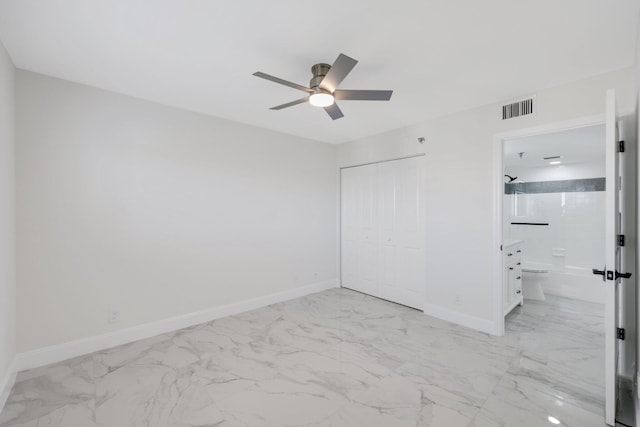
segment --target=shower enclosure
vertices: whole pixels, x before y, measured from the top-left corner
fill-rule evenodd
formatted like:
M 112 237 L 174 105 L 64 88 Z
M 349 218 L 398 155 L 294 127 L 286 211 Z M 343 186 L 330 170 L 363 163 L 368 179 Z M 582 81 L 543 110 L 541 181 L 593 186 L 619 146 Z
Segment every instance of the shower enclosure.
M 522 170 L 518 172 L 520 176 L 530 176 L 533 181 L 520 181 L 505 184 L 504 207 L 504 239 L 523 240 L 522 270 L 525 297 L 534 296 L 530 292 L 540 288 L 547 293 L 594 302 L 604 303 L 604 289 L 600 279 L 592 274 L 592 267 L 601 263 L 604 258 L 605 180 L 602 176 L 604 165 L 594 163 L 566 166 L 563 172 L 565 179 L 551 179 L 553 170 L 539 171 L 537 176 Z M 593 176 L 589 178 L 581 178 L 587 175 Z

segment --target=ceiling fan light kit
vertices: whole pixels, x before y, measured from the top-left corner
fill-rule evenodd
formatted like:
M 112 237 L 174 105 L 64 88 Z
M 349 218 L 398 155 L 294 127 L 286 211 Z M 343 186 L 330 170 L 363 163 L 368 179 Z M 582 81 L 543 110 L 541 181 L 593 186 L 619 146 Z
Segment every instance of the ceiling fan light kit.
M 327 92 L 319 91 L 309 96 L 309 103 L 314 106 L 319 107 L 328 107 L 334 103 L 334 99 L 333 95 Z
M 388 101 L 394 91 L 388 90 L 342 90 L 336 89 L 339 85 L 355 66 L 358 61 L 341 53 L 332 66 L 323 62 L 311 66 L 312 77 L 308 88 L 304 86 L 278 78 L 262 72 L 257 72 L 252 75 L 303 91 L 309 94 L 303 98 L 270 108 L 274 110 L 279 110 L 307 102 L 314 106 L 323 108 L 333 120 L 343 117 L 344 115 L 334 100 Z

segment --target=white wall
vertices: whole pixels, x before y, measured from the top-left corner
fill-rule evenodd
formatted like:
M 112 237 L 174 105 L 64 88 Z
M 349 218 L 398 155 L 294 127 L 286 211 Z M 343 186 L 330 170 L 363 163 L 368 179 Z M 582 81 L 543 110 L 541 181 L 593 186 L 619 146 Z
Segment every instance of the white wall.
M 16 353 L 16 302 L 15 257 L 15 164 L 14 111 L 14 85 L 15 71 L 12 61 L 0 42 L 0 410 L 4 403 L 5 386 L 10 380 L 10 367 Z
M 430 312 L 487 331 L 498 322 L 494 317 L 494 281 L 499 277 L 494 269 L 494 262 L 498 249 L 494 242 L 496 198 L 502 195 L 496 193 L 495 176 L 501 172 L 496 169 L 495 136 L 499 133 L 596 115 L 604 114 L 605 91 L 613 87 L 618 90 L 619 108 L 629 112 L 632 107 L 632 70 L 629 68 L 555 88 L 537 91 L 537 115 L 501 121 L 500 104 L 493 104 L 480 108 L 451 115 L 387 133 L 341 145 L 338 149 L 338 165 L 344 166 L 426 152 L 427 173 L 426 194 L 428 226 L 427 259 L 428 270 L 427 303 L 436 308 Z M 422 135 L 427 139 L 423 146 L 415 140 Z M 456 303 L 456 295 L 461 297 Z
M 17 76 L 18 309 L 18 350 L 22 352 L 286 290 L 336 278 L 336 209 L 335 146 L 213 118 L 19 70 Z M 120 323 L 107 323 L 109 309 L 120 310 Z

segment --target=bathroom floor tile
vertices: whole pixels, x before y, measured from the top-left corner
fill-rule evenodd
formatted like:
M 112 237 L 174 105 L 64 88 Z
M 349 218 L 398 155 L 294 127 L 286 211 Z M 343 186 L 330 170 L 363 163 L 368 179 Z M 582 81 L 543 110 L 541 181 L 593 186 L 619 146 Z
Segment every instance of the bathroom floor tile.
M 585 407 L 580 401 L 580 396 L 573 396 L 559 392 L 551 385 L 541 383 L 525 376 L 506 375 L 500 382 L 498 386 L 484 404 L 470 426 L 477 427 L 509 426 L 528 427 L 536 427 L 550 425 L 549 416 L 559 421 L 561 426 L 572 427 L 602 427 L 606 425 L 604 418 L 604 411 L 602 406 Z

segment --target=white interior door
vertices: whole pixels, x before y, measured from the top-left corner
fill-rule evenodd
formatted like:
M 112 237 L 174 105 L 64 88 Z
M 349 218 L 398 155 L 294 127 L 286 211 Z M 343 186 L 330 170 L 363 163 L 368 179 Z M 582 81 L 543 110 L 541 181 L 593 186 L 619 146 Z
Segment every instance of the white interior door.
M 378 174 L 378 164 L 342 169 L 341 175 L 342 187 L 341 203 L 342 263 L 342 285 L 354 290 L 377 296 L 378 292 L 378 186 L 377 178 Z
M 380 259 L 379 266 L 380 270 L 379 281 L 380 297 L 392 301 L 423 310 L 425 288 L 425 272 L 424 265 L 425 247 L 423 212 L 424 214 L 424 198 L 422 194 L 423 170 L 423 158 L 411 158 L 387 162 L 379 164 L 379 213 Z
M 424 170 L 422 158 L 411 158 L 343 169 L 341 174 L 342 200 L 341 226 L 342 234 L 342 286 L 415 308 L 423 309 L 426 282 L 425 265 L 425 232 L 423 188 Z
M 615 91 L 612 89 L 607 92 L 606 103 L 606 223 L 606 241 L 605 245 L 606 263 L 605 269 L 606 279 L 604 284 L 606 298 L 605 309 L 605 416 L 607 424 L 613 426 L 615 422 L 617 393 L 617 384 L 616 380 L 618 347 L 616 342 L 617 336 L 617 289 L 619 281 L 618 274 L 621 268 L 621 248 L 618 244 L 618 234 L 620 234 L 621 215 L 620 202 L 620 190 L 622 185 L 619 164 L 619 150 L 617 130 L 616 102 Z
M 378 164 L 372 164 L 357 168 L 360 175 L 360 194 L 359 209 L 360 217 L 359 221 L 360 225 L 360 229 L 358 253 L 358 288 L 363 292 L 373 295 L 378 295 L 378 184 L 377 180 L 378 170 Z

